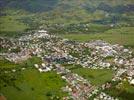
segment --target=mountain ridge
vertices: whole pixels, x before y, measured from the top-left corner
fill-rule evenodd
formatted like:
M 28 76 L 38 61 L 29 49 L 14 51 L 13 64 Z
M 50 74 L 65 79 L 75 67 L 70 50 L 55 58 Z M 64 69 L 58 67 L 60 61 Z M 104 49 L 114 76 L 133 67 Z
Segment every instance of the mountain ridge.
M 13 33 L 15 37 L 16 35 L 26 31 L 39 29 L 41 27 L 47 30 L 52 33 L 63 33 L 61 34 L 68 33 L 103 33 L 111 29 L 125 27 L 133 27 L 134 25 L 133 21 L 134 17 L 134 1 L 132 0 L 80 0 L 30 0 L 22 0 L 24 1 L 18 0 L 1 0 L 0 3 L 0 10 L 1 10 L 0 14 L 1 18 L 0 19 L 1 23 L 0 24 L 0 29 L 1 27 L 0 33 L 5 36 L 5 34 L 9 36 L 10 35 L 11 37 Z
M 59 8 L 60 10 L 64 10 L 74 8 L 82 8 L 86 10 L 90 10 L 92 11 L 96 9 L 107 11 L 109 11 L 106 9 L 113 9 L 115 12 L 115 9 L 120 9 L 119 11 L 117 10 L 117 12 L 123 12 L 123 10 L 131 11 L 134 10 L 134 1 L 130 0 L 101 0 L 97 1 L 99 0 L 50 0 L 52 1 L 48 0 L 22 0 L 24 1 L 18 0 L 12 0 L 14 1 L 8 0 L 1 0 L 0 3 L 0 7 L 2 8 L 6 8 L 6 7 L 8 8 L 23 9 L 27 11 L 34 12 L 44 12 L 53 10 Z

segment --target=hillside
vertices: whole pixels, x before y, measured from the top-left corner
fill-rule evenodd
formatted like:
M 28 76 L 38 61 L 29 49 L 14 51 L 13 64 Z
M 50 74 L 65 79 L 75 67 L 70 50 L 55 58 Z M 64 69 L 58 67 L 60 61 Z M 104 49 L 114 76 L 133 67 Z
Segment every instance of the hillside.
M 54 7 L 58 2 L 58 0 L 50 0 L 52 1 L 48 0 L 22 0 L 24 1 L 20 0 L 12 0 L 14 1 L 8 0 L 1 0 L 1 4 L 0 2 L 1 6 L 2 7 L 6 7 L 13 8 L 22 9 L 33 12 L 46 11 L 53 9 Z
M 134 2 L 133 0 L 104 0 L 76 0 L 78 1 L 74 0 L 50 0 L 52 1 L 48 0 L 22 0 L 24 1 L 18 0 L 12 0 L 14 1 L 8 0 L 1 0 L 0 3 L 0 7 L 5 8 L 5 7 L 19 9 L 23 9 L 27 11 L 36 12 L 41 12 L 53 10 L 59 8 L 63 10 L 75 8 L 83 8 L 87 10 L 96 10 L 94 9 L 105 10 L 103 11 L 110 9 L 111 7 L 111 11 L 114 11 L 114 9 L 118 10 L 116 12 L 124 10 L 124 11 L 128 10 L 126 11 L 134 10 L 133 4 Z
M 1 23 L 0 28 L 1 28 L 0 32 L 2 36 L 17 36 L 29 30 L 34 30 L 39 28 L 39 27 L 43 28 L 42 27 L 46 29 L 52 33 L 62 33 L 60 34 L 69 33 L 103 33 L 111 29 L 125 27 L 133 27 L 134 13 L 134 1 L 132 0 L 98 0 L 50 0 L 22 0 L 24 1 L 16 0 L 1 0 L 0 3 L 1 10 L 2 12 L 0 13 L 1 17 L 0 19 Z

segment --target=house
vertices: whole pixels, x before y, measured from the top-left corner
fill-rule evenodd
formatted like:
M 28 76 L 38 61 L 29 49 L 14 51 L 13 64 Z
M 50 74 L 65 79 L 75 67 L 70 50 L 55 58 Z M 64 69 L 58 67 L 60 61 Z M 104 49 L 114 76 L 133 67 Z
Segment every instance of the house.
M 130 82 L 131 85 L 134 85 L 134 80 L 133 78 Z
M 47 31 L 42 29 L 43 30 L 38 30 L 38 33 L 47 33 Z

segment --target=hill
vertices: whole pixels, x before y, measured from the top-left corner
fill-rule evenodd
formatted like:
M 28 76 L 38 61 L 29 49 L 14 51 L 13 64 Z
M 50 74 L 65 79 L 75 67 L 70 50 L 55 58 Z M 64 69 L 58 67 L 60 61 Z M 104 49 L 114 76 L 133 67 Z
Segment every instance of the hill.
M 1 0 L 0 3 L 0 7 L 5 8 L 5 7 L 18 9 L 22 9 L 33 12 L 41 12 L 53 10 L 59 8 L 63 10 L 75 8 L 83 8 L 87 10 L 93 10 L 97 9 L 107 11 L 123 12 L 123 10 L 126 11 L 130 11 L 134 10 L 133 3 L 134 3 L 133 0 L 126 0 L 128 1 L 124 0 L 98 0 L 100 1 L 96 0 L 50 0 L 52 1 L 48 0 L 22 0 L 24 1 L 18 0 L 12 0 L 14 1 L 8 0 Z M 116 8 L 116 11 L 115 10 Z
M 50 0 L 24 0 L 22 1 L 18 0 L 1 0 L 0 2 L 1 14 L 0 12 L 1 17 L 0 19 L 1 23 L 0 28 L 1 28 L 0 32 L 2 36 L 12 36 L 12 34 L 14 34 L 13 36 L 17 36 L 29 30 L 34 30 L 40 28 L 38 27 L 42 27 L 46 29 L 52 33 L 59 33 L 63 34 L 68 33 L 103 33 L 108 30 L 111 29 L 123 27 L 133 27 L 134 13 L 134 1 L 132 0 L 98 0 Z

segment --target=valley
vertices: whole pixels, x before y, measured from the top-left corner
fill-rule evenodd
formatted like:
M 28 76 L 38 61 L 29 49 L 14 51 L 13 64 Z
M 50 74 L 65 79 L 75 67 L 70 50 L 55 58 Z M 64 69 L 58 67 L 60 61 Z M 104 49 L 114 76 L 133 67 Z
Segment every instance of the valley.
M 134 0 L 22 0 L 1 0 L 0 3 L 0 69 L 0 100 L 70 100 L 133 100 L 134 96 Z

